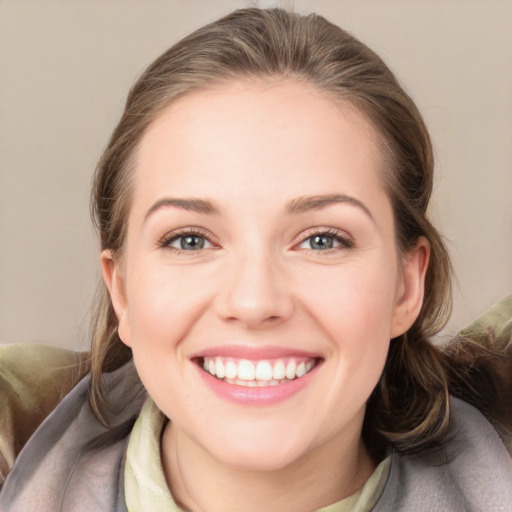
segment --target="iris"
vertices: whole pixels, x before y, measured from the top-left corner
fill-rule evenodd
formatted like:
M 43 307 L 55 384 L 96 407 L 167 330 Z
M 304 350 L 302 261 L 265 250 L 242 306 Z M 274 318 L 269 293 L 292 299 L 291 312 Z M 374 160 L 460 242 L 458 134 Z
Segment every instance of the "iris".
M 310 245 L 312 249 L 323 250 L 333 248 L 334 244 L 334 240 L 332 236 L 324 235 L 317 235 L 310 238 Z

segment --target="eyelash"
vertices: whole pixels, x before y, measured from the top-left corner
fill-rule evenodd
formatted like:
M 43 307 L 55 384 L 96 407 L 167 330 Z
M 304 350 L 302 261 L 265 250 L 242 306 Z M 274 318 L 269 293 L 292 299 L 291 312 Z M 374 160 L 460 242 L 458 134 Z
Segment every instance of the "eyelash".
M 214 245 L 210 238 L 208 237 L 206 233 L 199 229 L 192 228 L 188 228 L 183 230 L 171 233 L 159 241 L 158 246 L 162 248 L 168 249 L 178 255 L 186 253 L 186 254 L 190 255 L 195 252 L 199 252 L 201 251 L 196 251 L 180 249 L 171 246 L 170 244 L 180 239 L 189 236 L 194 236 L 199 237 L 204 239 L 211 244 Z
M 320 251 L 310 248 L 305 250 L 317 253 L 330 254 L 342 250 L 349 250 L 355 247 L 354 241 L 341 233 L 340 231 L 334 228 L 312 228 L 306 234 L 294 247 L 299 246 L 308 240 L 316 236 L 325 236 L 333 239 L 339 246 Z M 168 249 L 178 255 L 185 253 L 189 255 L 194 252 L 199 253 L 201 249 L 196 251 L 179 249 L 170 245 L 181 238 L 189 236 L 194 236 L 202 238 L 212 245 L 215 245 L 207 234 L 199 229 L 189 228 L 176 232 L 174 232 L 166 236 L 158 242 L 158 247 Z M 208 250 L 208 248 L 202 250 Z
M 315 253 L 330 254 L 343 250 L 349 250 L 355 247 L 354 241 L 339 230 L 334 228 L 313 228 L 312 230 L 308 230 L 306 234 L 296 246 L 300 245 L 316 236 L 325 236 L 331 238 L 336 242 L 339 243 L 339 246 L 320 251 L 312 248 L 306 249 Z

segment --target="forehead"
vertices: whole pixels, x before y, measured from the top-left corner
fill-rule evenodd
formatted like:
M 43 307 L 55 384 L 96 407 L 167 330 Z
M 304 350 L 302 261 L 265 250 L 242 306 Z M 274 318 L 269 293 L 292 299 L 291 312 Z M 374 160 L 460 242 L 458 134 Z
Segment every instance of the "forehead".
M 306 187 L 309 193 L 329 193 L 339 186 L 342 175 L 348 190 L 339 191 L 357 193 L 368 187 L 380 187 L 380 171 L 383 159 L 378 144 L 379 136 L 369 121 L 350 102 L 335 100 L 310 85 L 287 80 L 271 82 L 243 82 L 190 93 L 173 102 L 150 126 L 141 140 L 136 156 L 134 197 L 156 196 L 166 188 L 173 195 L 196 195 L 206 197 L 212 194 L 222 194 L 253 197 L 291 197 L 303 194 Z

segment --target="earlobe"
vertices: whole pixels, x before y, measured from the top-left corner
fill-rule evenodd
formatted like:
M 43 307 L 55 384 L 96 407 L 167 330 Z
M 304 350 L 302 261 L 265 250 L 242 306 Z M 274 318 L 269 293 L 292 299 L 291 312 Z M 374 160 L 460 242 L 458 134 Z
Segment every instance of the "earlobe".
M 397 293 L 391 326 L 391 338 L 397 337 L 407 331 L 412 325 L 418 316 L 422 307 L 425 287 L 425 278 L 428 266 L 430 253 L 430 245 L 425 237 L 420 237 L 414 249 L 407 253 L 402 259 L 401 278 L 400 284 L 397 288 Z
M 130 346 L 130 331 L 128 319 L 128 311 L 125 288 L 125 279 L 119 261 L 116 261 L 111 250 L 103 250 L 101 254 L 101 267 L 103 280 L 109 291 L 110 297 L 118 322 L 118 331 L 120 339 L 128 346 Z

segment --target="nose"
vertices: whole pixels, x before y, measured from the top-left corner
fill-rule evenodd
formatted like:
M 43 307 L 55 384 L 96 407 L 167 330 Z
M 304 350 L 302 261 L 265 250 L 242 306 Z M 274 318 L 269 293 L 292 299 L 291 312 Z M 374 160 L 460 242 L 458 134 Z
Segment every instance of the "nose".
M 225 321 L 233 323 L 238 323 L 248 329 L 259 330 L 278 325 L 287 320 L 292 316 L 294 308 L 294 301 L 284 273 L 270 255 L 252 254 L 237 259 L 227 270 L 228 277 L 216 299 L 217 314 Z

